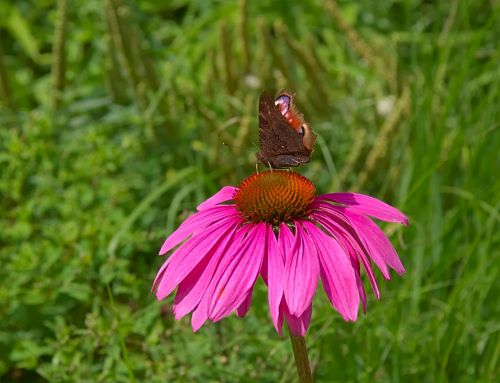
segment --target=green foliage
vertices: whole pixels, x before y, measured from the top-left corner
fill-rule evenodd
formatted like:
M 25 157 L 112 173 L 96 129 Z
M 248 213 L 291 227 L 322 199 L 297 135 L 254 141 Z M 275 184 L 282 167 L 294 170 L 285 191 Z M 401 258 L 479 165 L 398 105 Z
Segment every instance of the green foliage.
M 296 380 L 290 344 L 274 332 L 268 312 L 266 290 L 259 280 L 250 314 L 242 320 L 233 316 L 192 334 L 188 318 L 174 322 L 168 303 L 158 303 L 150 292 L 152 281 L 163 260 L 155 255 L 164 238 L 204 199 L 226 184 L 235 185 L 254 170 L 257 135 L 257 98 L 262 90 L 276 91 L 286 88 L 296 92 L 300 108 L 319 136 L 312 163 L 298 170 L 313 180 L 320 191 L 350 190 L 368 193 L 388 201 L 409 215 L 411 226 L 403 230 L 388 226 L 408 273 L 382 286 L 382 302 L 369 298 L 368 311 L 355 324 L 343 322 L 320 293 L 315 301 L 312 324 L 307 339 L 317 382 L 489 382 L 499 379 L 500 339 L 499 230 L 500 186 L 498 176 L 500 76 L 498 42 L 499 7 L 492 2 L 473 1 L 431 2 L 418 1 L 298 2 L 241 2 L 121 0 L 0 2 L 0 46 L 0 360 L 0 380 L 17 382 L 68 381 L 138 382 L 193 381 L 214 382 L 253 381 L 286 382 Z

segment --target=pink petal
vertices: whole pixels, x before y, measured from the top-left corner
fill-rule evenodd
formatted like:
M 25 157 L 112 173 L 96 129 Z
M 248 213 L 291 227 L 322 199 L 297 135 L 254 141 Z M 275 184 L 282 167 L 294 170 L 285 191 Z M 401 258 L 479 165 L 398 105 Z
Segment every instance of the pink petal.
M 253 289 L 249 289 L 251 290 L 247 293 L 246 297 L 241 305 L 238 307 L 236 312 L 238 317 L 244 317 L 247 313 L 251 305 Z
M 194 309 L 201 299 L 204 291 L 203 287 L 208 277 L 203 273 L 207 274 L 210 272 L 210 268 L 208 267 L 210 260 L 215 258 L 215 254 L 209 257 L 205 257 L 189 274 L 179 285 L 175 297 L 173 307 L 173 312 L 176 320 L 180 320 L 184 316 Z
M 260 276 L 261 276 L 265 284 L 268 285 L 268 255 L 266 251 L 264 255 L 263 261 L 260 272 Z
M 294 243 L 294 236 L 290 229 L 286 223 L 281 223 L 279 228 L 278 245 L 278 254 L 281 259 L 283 271 L 283 276 L 280 283 L 283 287 L 284 281 L 284 266 L 286 254 L 292 252 Z M 282 335 L 282 330 L 284 319 L 284 311 L 286 307 L 286 303 L 282 292 L 280 303 L 279 301 L 279 309 L 278 314 L 276 320 L 275 327 L 277 331 L 280 336 Z M 273 317 L 273 324 L 275 319 Z
M 389 271 L 383 272 L 387 269 L 387 264 L 399 274 L 403 274 L 405 270 L 394 248 L 389 240 L 380 228 L 367 217 L 345 211 L 346 218 L 348 217 L 358 234 L 370 256 L 381 270 L 386 279 L 390 279 Z
M 159 286 L 162 281 L 166 271 L 171 262 L 177 258 L 182 258 L 192 250 L 196 246 L 201 242 L 205 240 L 205 236 L 194 236 L 189 239 L 189 241 L 184 242 L 163 264 L 156 276 L 153 285 L 152 290 L 157 293 L 157 297 L 160 301 L 162 298 L 158 298 L 158 291 Z
M 222 256 L 225 252 L 229 243 L 233 240 L 236 229 L 236 226 L 228 235 L 224 237 L 219 245 L 211 256 L 207 257 L 198 264 L 195 268 L 179 285 L 174 302 L 173 309 L 176 319 L 178 320 L 191 311 L 197 306 L 206 290 L 213 276 Z
M 359 304 L 359 294 L 356 282 L 356 276 L 348 255 L 336 240 L 324 233 L 312 223 L 304 222 L 304 226 L 316 246 L 321 268 L 321 277 L 325 291 L 330 301 L 335 308 L 342 316 L 346 320 L 356 321 Z
M 282 257 L 283 265 L 286 259 L 286 255 L 293 251 L 294 241 L 295 243 L 295 238 L 293 234 L 287 224 L 281 223 L 280 225 L 278 243 L 279 251 Z
M 349 254 L 352 260 L 361 260 L 362 263 L 376 297 L 380 300 L 380 293 L 377 282 L 365 249 L 354 228 L 346 216 L 335 207 L 327 203 L 328 207 L 322 208 L 321 210 L 312 212 L 310 216 L 327 230 L 331 236 L 335 237 L 339 242 L 344 244 L 348 243 L 344 248 Z
M 293 252 L 286 254 L 285 269 L 284 296 L 291 314 L 299 318 L 311 303 L 317 287 L 319 272 L 319 265 L 315 247 L 307 233 L 303 229 L 300 222 L 295 221 L 296 232 Z
M 158 286 L 158 285 L 164 274 L 166 269 L 170 262 L 171 257 L 169 257 L 162 265 L 154 280 L 151 291 L 153 292 L 157 290 Z
M 216 227 L 212 228 L 203 236 L 201 235 L 196 237 L 197 240 L 192 239 L 179 248 L 171 257 L 172 259 L 169 265 L 166 269 L 158 286 L 157 295 L 159 301 L 171 293 L 175 288 L 196 266 L 202 259 L 208 255 L 212 254 L 221 243 L 225 236 L 239 224 L 239 220 L 228 224 L 221 220 Z
M 199 305 L 193 312 L 191 319 L 191 324 L 193 332 L 197 332 L 202 326 L 206 321 L 208 318 L 208 314 L 206 310 L 201 309 Z
M 267 268 L 268 272 L 267 274 L 268 278 L 268 299 L 271 316 L 275 327 L 278 332 L 281 332 L 278 328 L 279 318 L 279 309 L 283 294 L 284 267 L 283 256 L 278 246 L 278 242 L 273 231 L 272 225 L 267 225 L 267 260 L 268 264 Z M 282 231 L 280 231 L 280 236 L 283 236 Z
M 351 262 L 356 278 L 356 282 L 360 299 L 362 304 L 363 312 L 366 313 L 367 308 L 366 304 L 367 300 L 366 293 L 363 282 L 361 278 L 360 271 L 360 264 L 358 259 L 355 259 L 351 258 Z
M 297 316 L 290 314 L 289 310 L 285 307 L 284 312 L 284 316 L 286 319 L 290 332 L 295 336 L 305 336 L 307 332 L 311 320 L 312 312 L 312 304 L 310 304 L 301 316 Z
M 369 215 L 383 221 L 392 222 L 397 222 L 408 226 L 408 219 L 401 211 L 373 197 L 361 194 L 353 193 L 331 193 L 318 196 L 317 199 L 322 200 L 328 200 L 347 205 L 346 208 L 352 212 L 365 215 Z
M 232 199 L 238 188 L 230 186 L 225 186 L 214 195 L 198 205 L 197 210 L 201 211 L 206 209 L 217 205 L 221 202 L 232 200 Z
M 286 303 L 283 297 L 280 304 L 279 314 L 278 315 L 277 324 L 276 328 L 279 335 L 281 336 L 282 334 L 282 330 L 284 319 L 284 307 L 286 307 Z
M 216 322 L 226 316 L 234 310 L 242 303 L 245 298 L 245 293 L 253 287 L 260 270 L 265 250 L 266 226 L 264 223 L 247 225 L 251 226 L 247 237 L 243 240 L 243 244 L 237 252 L 232 254 L 230 263 L 227 268 L 221 268 L 220 278 L 216 275 L 213 280 L 218 280 L 211 298 L 211 304 L 209 310 L 209 318 Z
M 213 296 L 217 282 L 220 278 L 220 274 L 226 269 L 234 254 L 244 245 L 243 240 L 247 234 L 251 226 L 249 225 L 245 225 L 237 230 L 229 246 L 224 253 L 211 280 L 200 301 L 200 302 L 194 311 L 191 320 L 192 328 L 195 333 L 209 317 L 209 308 L 212 296 Z
M 238 211 L 232 206 L 217 206 L 196 213 L 185 220 L 165 241 L 160 250 L 159 254 L 163 255 L 176 246 L 189 236 L 204 229 L 215 222 L 219 222 L 223 218 L 230 218 L 228 219 L 239 217 Z
M 337 240 L 348 256 L 355 272 L 359 295 L 363 305 L 364 312 L 366 312 L 366 294 L 360 273 L 360 266 L 359 259 L 363 258 L 367 264 L 367 268 L 370 280 L 370 281 L 374 287 L 375 296 L 379 297 L 379 290 L 369 262 L 366 258 L 362 246 L 358 246 L 358 241 L 354 239 L 346 229 L 340 224 L 334 220 L 331 220 L 325 228 L 324 222 L 320 220 L 316 220 L 315 218 L 318 213 L 314 212 L 311 217 L 321 224 L 325 229 L 329 228 L 331 236 L 336 240 Z

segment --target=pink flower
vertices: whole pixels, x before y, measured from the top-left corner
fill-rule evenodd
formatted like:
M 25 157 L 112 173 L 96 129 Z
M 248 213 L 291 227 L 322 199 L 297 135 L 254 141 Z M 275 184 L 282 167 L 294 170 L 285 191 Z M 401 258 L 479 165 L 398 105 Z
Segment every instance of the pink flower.
M 273 170 L 253 175 L 242 182 L 239 188 L 227 186 L 198 206 L 197 211 L 166 239 L 160 251 L 160 256 L 174 250 L 156 276 L 153 287 L 158 299 L 162 300 L 177 288 L 173 309 L 176 320 L 192 312 L 192 327 L 195 332 L 208 320 L 219 321 L 234 311 L 241 317 L 246 314 L 250 306 L 254 284 L 260 274 L 269 289 L 268 298 L 271 316 L 276 329 L 281 335 L 283 320 L 287 321 L 293 335 L 305 335 L 311 319 L 313 299 L 320 279 L 330 302 L 346 321 L 357 320 L 360 300 L 366 311 L 366 295 L 361 278 L 361 268 L 365 270 L 376 297 L 381 297 L 371 264 L 377 265 L 385 279 L 390 279 L 390 268 L 403 275 L 405 270 L 394 248 L 382 231 L 368 216 L 387 222 L 409 223 L 404 214 L 387 204 L 370 196 L 352 193 L 334 193 L 315 196 L 315 188 L 307 178 L 289 171 Z

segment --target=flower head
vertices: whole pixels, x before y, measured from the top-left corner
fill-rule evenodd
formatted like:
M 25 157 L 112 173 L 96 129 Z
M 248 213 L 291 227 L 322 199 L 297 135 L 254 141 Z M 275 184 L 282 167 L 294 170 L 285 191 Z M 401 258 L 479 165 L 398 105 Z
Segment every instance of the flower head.
M 320 279 L 330 302 L 345 320 L 356 321 L 360 302 L 366 310 L 366 295 L 361 278 L 361 267 L 365 270 L 375 295 L 379 298 L 379 291 L 372 267 L 372 262 L 378 267 L 385 279 L 390 279 L 389 268 L 401 275 L 405 270 L 392 245 L 382 231 L 369 217 L 389 222 L 409 223 L 404 214 L 381 201 L 366 195 L 351 193 L 334 193 L 315 196 L 315 186 L 306 178 L 296 173 L 282 170 L 273 170 L 253 175 L 242 182 L 239 188 L 227 186 L 198 206 L 197 211 L 166 239 L 160 251 L 160 256 L 173 251 L 157 274 L 153 287 L 158 299 L 162 300 L 177 288 L 173 309 L 176 320 L 192 312 L 192 329 L 197 331 L 206 320 L 217 321 L 236 311 L 237 315 L 244 316 L 250 307 L 253 288 L 259 274 L 268 286 L 268 298 L 271 316 L 276 330 L 281 333 L 284 319 L 294 335 L 305 335 L 311 319 L 313 298 Z

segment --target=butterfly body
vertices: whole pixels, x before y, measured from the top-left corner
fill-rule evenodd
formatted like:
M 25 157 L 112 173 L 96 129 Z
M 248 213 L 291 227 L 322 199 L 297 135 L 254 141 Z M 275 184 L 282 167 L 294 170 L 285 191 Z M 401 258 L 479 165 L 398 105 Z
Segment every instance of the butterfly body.
M 290 92 L 283 91 L 275 99 L 269 94 L 264 92 L 260 97 L 259 104 L 259 132 L 260 150 L 257 154 L 257 158 L 260 162 L 273 168 L 283 168 L 294 167 L 310 161 L 310 157 L 313 150 L 316 135 L 312 131 L 308 123 L 305 122 L 303 116 L 296 110 L 294 102 L 294 97 Z

